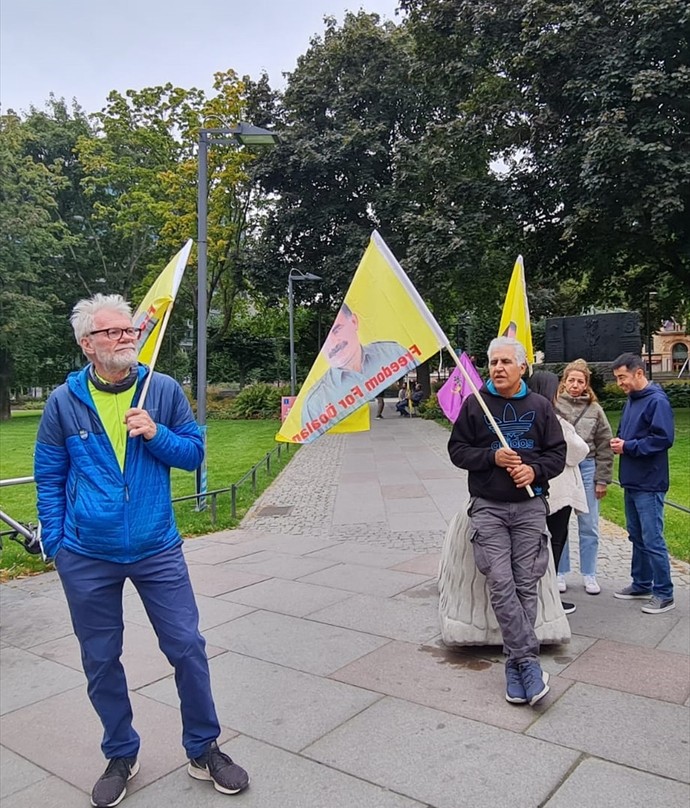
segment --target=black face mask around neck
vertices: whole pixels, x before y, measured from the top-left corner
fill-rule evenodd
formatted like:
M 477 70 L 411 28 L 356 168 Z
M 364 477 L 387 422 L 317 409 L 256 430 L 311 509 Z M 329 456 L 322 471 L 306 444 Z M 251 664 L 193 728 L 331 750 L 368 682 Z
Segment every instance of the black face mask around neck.
M 90 365 L 88 373 L 89 377 L 89 381 L 93 384 L 95 388 L 101 392 L 105 392 L 117 394 L 125 391 L 129 389 L 136 383 L 138 376 L 138 365 L 133 365 L 128 375 L 122 380 L 115 382 L 106 382 L 99 378 L 95 372 L 93 365 Z

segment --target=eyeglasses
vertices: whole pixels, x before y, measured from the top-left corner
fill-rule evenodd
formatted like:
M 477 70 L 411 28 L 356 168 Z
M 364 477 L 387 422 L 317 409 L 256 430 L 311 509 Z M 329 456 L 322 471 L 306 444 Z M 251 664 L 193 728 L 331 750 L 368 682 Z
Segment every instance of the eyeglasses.
M 143 329 L 134 327 L 122 328 L 114 328 L 102 329 L 89 332 L 90 337 L 97 334 L 106 334 L 108 339 L 114 341 L 118 341 L 125 335 L 130 338 L 134 338 L 139 339 Z

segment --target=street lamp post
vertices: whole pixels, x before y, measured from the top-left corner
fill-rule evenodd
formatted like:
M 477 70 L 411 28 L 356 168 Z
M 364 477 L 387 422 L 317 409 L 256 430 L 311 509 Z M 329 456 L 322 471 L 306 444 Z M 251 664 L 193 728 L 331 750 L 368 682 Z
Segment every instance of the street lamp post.
M 198 253 L 197 310 L 197 421 L 206 446 L 207 328 L 207 251 L 208 147 L 214 143 L 221 144 L 236 143 L 246 146 L 274 146 L 280 141 L 276 134 L 265 129 L 242 122 L 233 127 L 203 128 L 199 129 L 198 152 L 198 198 L 197 202 L 198 224 L 197 248 Z M 204 460 L 197 472 L 196 485 L 197 494 L 207 493 L 207 472 L 206 455 L 204 451 Z M 197 509 L 202 510 L 205 506 L 205 502 L 198 497 Z
M 321 277 L 312 273 L 305 273 L 295 269 L 291 269 L 288 276 L 289 328 L 290 358 L 290 386 L 291 396 L 294 397 L 296 389 L 296 370 L 294 340 L 294 298 L 293 281 L 320 281 Z
M 653 341 L 651 329 L 650 307 L 651 297 L 657 295 L 657 291 L 648 290 L 647 293 L 646 318 L 647 344 L 648 377 L 651 382 L 653 376 L 652 361 Z

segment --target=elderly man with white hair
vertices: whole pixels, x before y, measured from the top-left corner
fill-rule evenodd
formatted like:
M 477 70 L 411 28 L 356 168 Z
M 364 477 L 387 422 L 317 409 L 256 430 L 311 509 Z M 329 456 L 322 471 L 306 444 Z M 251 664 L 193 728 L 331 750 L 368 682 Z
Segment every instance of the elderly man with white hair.
M 473 549 L 477 567 L 487 578 L 492 606 L 502 633 L 506 660 L 506 698 L 510 703 L 534 705 L 548 693 L 548 674 L 542 670 L 539 660 L 539 645 L 534 628 L 537 612 L 538 582 L 547 569 L 549 554 L 546 523 L 548 480 L 559 475 L 565 466 L 566 444 L 552 405 L 544 398 L 530 391 L 522 378 L 527 368 L 524 345 L 511 338 L 499 337 L 489 344 L 490 379 L 479 392 L 510 446 L 503 447 L 476 397 L 471 397 L 465 402 L 452 431 L 448 447 L 451 460 L 456 466 L 468 470 Z

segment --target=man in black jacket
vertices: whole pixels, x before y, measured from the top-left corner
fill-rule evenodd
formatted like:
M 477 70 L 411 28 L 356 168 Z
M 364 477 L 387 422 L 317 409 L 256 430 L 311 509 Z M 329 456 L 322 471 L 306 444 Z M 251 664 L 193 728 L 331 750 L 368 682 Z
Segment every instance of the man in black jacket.
M 558 475 L 565 466 L 566 444 L 553 407 L 546 399 L 529 391 L 522 379 L 527 367 L 524 345 L 511 338 L 499 337 L 491 342 L 488 353 L 491 379 L 479 393 L 511 448 L 504 448 L 476 398 L 472 396 L 466 401 L 454 426 L 449 443 L 450 458 L 455 465 L 467 469 L 471 500 L 468 512 L 472 521 L 474 554 L 477 567 L 487 578 L 492 606 L 503 635 L 507 683 L 506 698 L 510 703 L 534 705 L 549 692 L 548 673 L 542 671 L 539 661 L 539 644 L 534 630 L 538 599 L 538 582 L 546 570 L 549 556 L 546 527 L 548 480 Z

